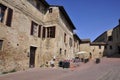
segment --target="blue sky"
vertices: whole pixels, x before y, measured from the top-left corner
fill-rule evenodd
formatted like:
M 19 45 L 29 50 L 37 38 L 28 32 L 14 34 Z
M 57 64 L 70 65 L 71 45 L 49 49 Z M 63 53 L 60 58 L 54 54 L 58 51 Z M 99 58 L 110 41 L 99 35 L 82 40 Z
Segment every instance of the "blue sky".
M 90 38 L 92 42 L 95 38 L 96 38 L 101 34 L 107 30 L 111 29 L 118 25 L 118 19 L 120 19 L 120 0 L 46 0 L 49 4 L 54 5 L 59 5 L 64 6 L 65 9 L 72 21 L 76 28 L 76 31 L 75 31 L 80 38 L 82 39 L 86 38 Z

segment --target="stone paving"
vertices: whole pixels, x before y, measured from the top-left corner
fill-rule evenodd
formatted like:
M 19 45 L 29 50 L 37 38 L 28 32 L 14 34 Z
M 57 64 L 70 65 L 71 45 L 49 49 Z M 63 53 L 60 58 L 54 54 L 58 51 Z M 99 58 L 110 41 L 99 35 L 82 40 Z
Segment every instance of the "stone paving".
M 25 71 L 21 71 L 17 72 L 4 75 L 0 75 L 0 80 L 120 80 L 120 58 L 102 58 L 100 63 L 98 64 L 96 64 L 92 59 L 90 62 L 86 63 L 81 63 L 79 64 L 80 66 L 76 68 L 63 69 L 61 68 L 42 68 L 30 69 Z
M 120 65 L 119 67 L 116 67 L 107 72 L 102 76 L 100 76 L 102 77 L 96 80 L 120 80 L 120 67 L 119 69 Z

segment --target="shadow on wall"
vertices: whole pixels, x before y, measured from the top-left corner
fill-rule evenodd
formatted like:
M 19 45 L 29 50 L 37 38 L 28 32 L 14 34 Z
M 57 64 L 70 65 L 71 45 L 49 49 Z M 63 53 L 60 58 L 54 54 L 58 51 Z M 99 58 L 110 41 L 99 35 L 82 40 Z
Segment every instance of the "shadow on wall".
M 116 53 L 118 54 L 115 54 L 111 56 L 106 56 L 109 58 L 120 58 L 120 53 Z
M 102 56 L 105 56 L 109 58 L 120 58 L 120 51 L 118 47 L 118 49 L 116 48 L 117 49 L 113 51 L 115 52 L 113 52 L 109 50 L 105 49 L 103 53 L 104 55 Z

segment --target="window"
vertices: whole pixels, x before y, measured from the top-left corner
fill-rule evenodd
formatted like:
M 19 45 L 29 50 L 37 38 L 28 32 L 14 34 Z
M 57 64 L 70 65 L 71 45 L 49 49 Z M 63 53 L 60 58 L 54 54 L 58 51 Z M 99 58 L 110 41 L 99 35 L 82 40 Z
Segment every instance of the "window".
M 112 46 L 110 46 L 110 49 L 112 49 Z
M 42 36 L 43 38 L 47 37 L 48 38 L 55 38 L 55 26 L 51 26 L 53 27 L 43 27 L 43 31 Z M 47 35 L 46 36 L 46 34 L 47 34 Z
M 72 38 L 69 38 L 69 44 L 71 48 L 72 46 Z
M 0 22 L 5 23 L 8 26 L 10 27 L 11 26 L 11 22 L 12 22 L 12 15 L 13 15 L 13 10 L 11 8 L 8 8 L 7 7 L 1 4 L 0 4 Z M 6 19 L 5 19 L 5 16 L 6 16 Z M 8 12 L 6 13 L 6 12 Z M 6 11 L 7 10 L 7 11 Z M 6 20 L 6 21 L 5 21 Z
M 64 55 L 66 55 L 66 49 L 64 52 Z
M 36 23 L 32 21 L 31 26 L 31 35 L 35 35 L 36 37 L 37 31 L 38 24 L 36 24 Z
M 62 53 L 62 48 L 60 48 L 60 56 Z
M 105 49 L 107 49 L 107 45 L 105 45 Z
M 47 27 L 47 38 L 55 38 L 55 26 L 51 27 Z
M 40 39 L 41 35 L 41 25 L 39 25 L 33 21 L 31 23 L 31 30 L 30 34 L 37 37 L 37 35 Z
M 0 40 L 0 50 L 2 50 L 3 42 L 3 40 Z
M 49 13 L 52 13 L 53 9 L 51 8 L 49 8 Z
M 64 33 L 64 42 L 66 42 L 66 33 Z
M 99 45 L 99 49 L 101 49 L 101 45 Z
M 3 22 L 6 9 L 7 9 L 7 7 L 1 4 L 0 5 L 0 22 Z
M 108 39 L 108 41 L 112 41 L 113 40 L 112 36 L 109 36 Z
M 44 6 L 44 3 L 41 3 L 41 0 L 26 0 L 31 4 L 38 10 L 44 14 L 45 14 L 48 8 L 47 6 Z M 44 1 L 45 0 L 43 0 L 43 1 Z

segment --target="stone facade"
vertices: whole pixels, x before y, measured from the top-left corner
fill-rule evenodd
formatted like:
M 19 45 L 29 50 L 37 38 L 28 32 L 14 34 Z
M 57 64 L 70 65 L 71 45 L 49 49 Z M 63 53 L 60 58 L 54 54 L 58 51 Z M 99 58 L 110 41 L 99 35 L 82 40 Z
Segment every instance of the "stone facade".
M 105 47 L 106 44 L 103 42 L 91 42 L 90 39 L 81 39 L 80 47 L 80 51 L 85 51 L 89 54 L 87 54 L 87 59 L 91 59 L 102 58 L 105 52 L 104 48 L 105 50 L 104 46 Z
M 86 54 L 81 54 L 80 58 L 82 56 L 84 59 L 90 59 L 91 56 L 90 56 L 90 43 L 92 43 L 90 42 L 90 39 L 81 39 L 81 42 L 80 42 L 80 51 L 83 51 L 84 52 L 85 50 Z M 82 55 L 83 55 L 83 56 Z
M 0 16 L 0 63 L 0 72 L 9 71 L 14 69 L 17 70 L 24 70 L 29 68 L 30 67 L 38 67 L 43 66 L 52 59 L 55 58 L 57 63 L 59 60 L 70 59 L 74 58 L 74 50 L 79 50 L 79 42 L 76 43 L 74 38 L 73 35 L 73 31 L 75 28 L 72 22 L 67 14 L 65 10 L 62 6 L 49 6 L 49 4 L 43 0 L 1 0 L 0 3 L 0 10 L 4 12 L 2 13 L 2 17 Z M 74 41 L 76 45 L 78 45 L 77 49 L 75 49 L 74 45 Z
M 102 42 L 92 42 L 90 45 L 90 49 L 91 47 L 90 51 L 91 55 L 90 53 L 92 59 L 101 58 L 102 58 L 105 52 L 104 51 L 105 48 L 104 48 L 106 44 Z
M 86 52 L 90 53 L 90 42 L 91 44 L 90 39 L 81 39 L 80 47 L 80 51 L 88 51 Z
M 44 18 L 43 13 L 39 11 L 31 5 L 28 1 L 22 0 L 1 0 L 0 2 L 1 6 L 3 6 L 7 7 L 5 13 L 4 17 L 3 22 L 1 20 L 0 25 L 0 40 L 3 40 L 2 48 L 0 52 L 0 56 L 1 64 L 0 71 L 8 71 L 14 69 L 19 70 L 23 70 L 30 67 L 38 66 L 39 68 L 40 59 L 39 59 L 41 51 L 41 45 L 42 39 L 38 37 L 38 27 L 37 25 L 36 31 L 33 36 L 29 33 L 31 33 L 31 25 L 32 21 L 36 22 L 39 25 L 43 25 L 43 21 L 42 21 Z M 11 14 L 7 14 L 9 7 L 12 11 L 12 18 L 11 25 L 9 25 L 7 26 L 5 22 L 7 21 L 7 16 Z M 32 48 L 36 48 L 34 57 L 35 59 L 34 61 L 33 59 L 30 65 L 30 58 L 31 54 L 30 49 Z M 37 15 L 34 15 L 35 14 Z
M 73 32 L 76 28 L 67 14 L 63 6 L 59 6 L 55 5 L 50 6 L 45 0 L 0 0 L 0 72 L 9 71 L 14 69 L 17 70 L 23 70 L 34 67 L 39 67 L 46 66 L 49 61 L 53 59 L 55 59 L 56 67 L 60 60 L 70 60 L 75 57 L 75 53 L 82 51 L 87 51 L 89 54 L 88 58 L 96 58 L 101 57 L 106 53 L 112 49 L 113 53 L 115 52 L 113 51 L 117 51 L 117 53 L 120 51 L 119 46 L 120 48 L 119 41 L 119 37 L 120 39 L 118 32 L 120 32 L 119 29 L 120 31 L 119 25 L 112 30 L 107 31 L 101 35 L 94 41 L 96 43 L 91 43 L 90 40 L 81 40 L 78 36 L 78 35 Z M 108 48 L 107 49 L 104 43 L 102 42 L 106 43 Z M 117 47 L 112 47 L 115 46 Z
M 73 52 L 75 53 L 80 52 L 80 44 L 81 40 L 78 36 L 77 34 L 74 34 L 73 38 L 74 36 L 74 43 L 73 47 L 74 45 Z
M 113 41 L 115 48 L 114 50 L 117 51 L 114 53 L 119 53 L 120 55 L 120 18 L 119 20 L 119 24 L 114 28 L 113 29 L 112 36 L 113 34 Z
M 120 27 L 118 24 L 116 27 L 112 29 L 107 31 L 102 34 L 97 38 L 93 41 L 96 42 L 102 42 L 106 43 L 106 45 L 104 51 L 104 55 L 109 56 L 111 56 L 115 54 L 119 53 L 119 46 L 120 40 L 119 42 L 120 36 L 119 38 L 120 34 L 119 31 L 120 33 L 120 28 L 118 27 Z M 120 25 L 120 20 L 119 23 Z

